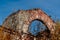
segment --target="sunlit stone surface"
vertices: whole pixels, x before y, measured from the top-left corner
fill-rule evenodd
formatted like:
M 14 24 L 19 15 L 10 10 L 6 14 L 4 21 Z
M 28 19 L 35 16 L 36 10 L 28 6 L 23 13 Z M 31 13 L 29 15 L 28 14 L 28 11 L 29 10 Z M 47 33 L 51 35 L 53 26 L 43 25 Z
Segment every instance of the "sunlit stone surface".
M 36 36 L 37 34 L 35 34 L 35 33 L 38 33 L 40 31 L 40 28 L 38 28 L 38 26 L 36 26 L 37 24 L 39 24 L 38 22 L 35 26 L 37 27 L 31 26 L 35 28 L 31 28 L 31 30 L 29 31 L 29 27 L 30 27 L 30 25 L 33 20 L 39 19 L 38 20 L 42 21 L 42 22 L 45 25 L 45 27 L 47 27 L 50 30 L 50 33 L 54 33 L 54 30 L 55 30 L 55 24 L 52 19 L 46 14 L 43 11 L 39 9 L 32 9 L 32 10 L 18 10 L 17 12 L 13 13 L 10 16 L 8 16 L 3 23 L 2 26 L 6 27 L 7 29 L 11 29 L 16 31 L 18 31 L 19 34 L 22 34 L 20 35 L 21 37 L 19 40 L 22 40 L 21 38 L 22 38 L 22 37 L 24 34 L 27 34 L 25 35 L 25 39 L 23 38 L 23 40 L 27 40 L 28 39 L 28 40 L 32 40 L 34 38 L 34 36 L 32 36 L 32 35 L 35 35 Z M 16 36 L 14 36 L 14 40 L 15 40 L 15 38 Z M 36 30 L 36 32 L 34 32 L 34 30 Z M 31 30 L 33 30 L 33 32 Z M 18 38 L 16 38 L 18 40 Z M 32 33 L 30 34 L 30 33 Z M 31 34 L 33 34 L 31 35 Z M 27 37 L 29 37 L 27 38 Z M 40 27 L 40 26 L 39 27 Z M 34 29 L 34 30 L 33 29 Z M 33 32 L 34 32 L 34 33 Z M 32 37 L 31 36 L 32 36 Z M 31 39 L 32 38 L 32 39 Z M 12 40 L 12 39 L 11 40 Z

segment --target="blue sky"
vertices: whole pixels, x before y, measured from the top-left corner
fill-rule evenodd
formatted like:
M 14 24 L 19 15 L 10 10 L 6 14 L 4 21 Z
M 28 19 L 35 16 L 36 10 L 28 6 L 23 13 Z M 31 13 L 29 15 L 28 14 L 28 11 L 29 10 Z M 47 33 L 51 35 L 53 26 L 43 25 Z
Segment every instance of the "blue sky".
M 0 0 L 0 24 L 2 24 L 6 17 L 12 13 L 20 9 L 21 10 L 25 10 L 29 9 L 38 8 L 42 9 L 46 14 L 51 15 L 51 17 L 53 20 L 60 19 L 60 0 Z
M 39 20 L 35 20 L 33 21 L 32 21 L 29 27 L 29 30 L 28 30 L 31 34 L 35 36 L 40 32 L 45 30 L 46 28 Z

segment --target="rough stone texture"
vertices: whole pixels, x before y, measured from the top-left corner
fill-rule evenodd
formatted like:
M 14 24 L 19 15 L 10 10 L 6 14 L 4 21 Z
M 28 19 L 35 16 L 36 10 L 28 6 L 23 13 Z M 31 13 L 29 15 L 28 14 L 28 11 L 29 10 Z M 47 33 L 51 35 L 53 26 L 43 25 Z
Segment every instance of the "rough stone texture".
M 20 10 L 14 13 L 7 17 L 5 21 L 3 22 L 2 26 L 3 26 L 8 29 L 12 29 L 19 32 L 22 36 L 22 40 L 26 40 L 28 40 L 23 37 L 24 35 L 27 39 L 26 35 L 22 34 L 24 33 L 29 34 L 28 30 L 29 28 L 30 23 L 34 20 L 37 19 L 41 21 L 45 24 L 45 27 L 46 25 L 51 32 L 52 34 L 54 32 L 55 28 L 55 24 L 51 18 L 41 10 L 39 9 L 33 9 L 31 10 Z M 30 39 L 30 37 L 27 38 Z M 24 38 L 25 39 L 23 39 L 23 38 Z M 21 40 L 21 39 L 20 38 L 20 40 Z M 31 38 L 31 40 L 32 40 L 32 39 Z
M 20 10 L 12 14 L 8 17 L 6 19 L 3 23 L 3 26 L 16 30 L 18 30 L 20 33 L 22 31 L 26 33 L 28 32 L 28 28 L 30 23 L 34 20 L 37 19 L 43 21 L 43 22 L 48 28 L 51 32 L 54 32 L 55 28 L 55 24 L 51 18 L 41 10 L 39 9 L 35 9 L 31 10 L 25 10 L 27 11 L 23 10 Z
M 0 26 L 0 40 L 40 40 L 41 39 L 40 36 L 35 37 L 29 34 L 24 34 L 21 36 L 17 31 L 14 31 L 13 29 L 10 29 L 10 28 L 9 29 L 2 26 Z M 45 34 L 44 34 L 45 35 Z M 44 38 L 45 38 L 45 37 Z M 45 40 L 46 40 L 46 39 Z

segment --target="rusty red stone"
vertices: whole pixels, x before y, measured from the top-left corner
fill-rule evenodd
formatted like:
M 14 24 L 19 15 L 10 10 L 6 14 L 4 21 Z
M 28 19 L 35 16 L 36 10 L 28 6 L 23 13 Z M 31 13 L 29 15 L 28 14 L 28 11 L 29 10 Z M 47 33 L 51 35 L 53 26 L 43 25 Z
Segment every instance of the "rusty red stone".
M 54 21 L 45 13 L 41 10 L 39 9 L 35 9 L 37 10 L 32 10 L 28 11 L 30 14 L 31 15 L 29 19 L 30 22 L 33 20 L 37 19 L 43 21 L 44 23 L 48 28 L 51 32 L 52 33 L 53 33 L 55 29 L 55 25 L 56 25 Z
M 45 13 L 41 10 L 39 9 L 34 9 L 30 10 L 20 10 L 14 13 L 7 17 L 5 21 L 3 22 L 2 26 L 6 27 L 8 30 L 9 28 L 13 30 L 18 31 L 19 34 L 20 32 L 21 36 L 21 38 L 25 39 L 23 38 L 25 37 L 22 37 L 24 35 L 26 37 L 25 40 L 29 40 L 30 39 L 33 40 L 33 38 L 31 39 L 31 37 L 27 35 L 22 34 L 24 33 L 29 34 L 28 30 L 29 26 L 32 21 L 37 19 L 41 21 L 43 21 L 44 25 L 49 29 L 51 33 L 54 33 L 55 29 L 55 25 L 56 25 L 54 21 Z M 27 39 L 27 37 L 28 37 L 28 38 Z

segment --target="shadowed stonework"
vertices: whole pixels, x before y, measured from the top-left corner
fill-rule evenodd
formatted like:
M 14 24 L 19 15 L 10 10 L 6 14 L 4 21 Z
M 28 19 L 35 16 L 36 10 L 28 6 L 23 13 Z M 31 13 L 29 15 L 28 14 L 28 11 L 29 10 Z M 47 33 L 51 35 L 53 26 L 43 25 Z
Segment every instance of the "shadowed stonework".
M 51 18 L 41 10 L 40 9 L 32 9 L 32 10 L 20 10 L 10 15 L 10 16 L 9 16 L 5 19 L 5 21 L 3 22 L 2 26 L 4 26 L 4 28 L 11 29 L 11 30 L 14 30 L 17 31 L 19 34 L 22 34 L 20 35 L 21 36 L 21 39 L 18 40 L 35 40 L 35 37 L 30 35 L 30 32 L 28 31 L 30 26 L 29 26 L 32 21 L 37 19 L 37 20 L 40 20 L 48 29 L 50 31 L 50 33 L 54 33 L 54 30 L 55 30 L 55 24 Z M 40 35 L 40 34 L 39 34 Z M 27 38 L 27 39 L 26 39 Z M 12 39 L 11 39 L 12 40 Z M 36 40 L 37 40 L 37 39 Z

